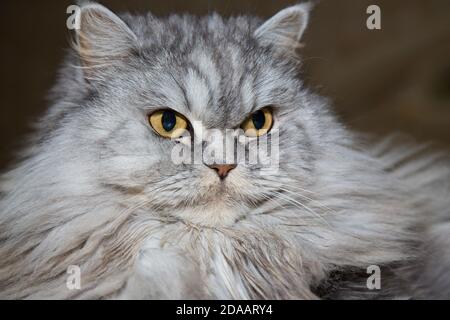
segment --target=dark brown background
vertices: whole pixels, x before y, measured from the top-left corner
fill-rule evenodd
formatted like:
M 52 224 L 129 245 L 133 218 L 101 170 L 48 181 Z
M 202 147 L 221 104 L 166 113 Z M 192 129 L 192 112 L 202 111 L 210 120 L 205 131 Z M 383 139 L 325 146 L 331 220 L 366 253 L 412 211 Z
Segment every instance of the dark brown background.
M 367 132 L 385 133 L 395 131 L 407 132 L 421 140 L 439 140 L 450 146 L 450 0 L 323 0 L 316 5 L 305 40 L 306 46 L 303 50 L 305 77 L 309 84 L 334 100 L 336 111 L 350 127 Z M 68 43 L 69 33 L 66 27 L 66 7 L 74 2 L 67 0 L 44 1 L 2 0 L 0 6 L 0 20 L 1 40 L 0 61 L 2 73 L 0 88 L 0 169 L 12 161 L 12 155 L 24 139 L 30 125 L 45 109 L 47 104 L 45 97 L 55 78 L 55 73 Z M 150 10 L 157 15 L 166 15 L 172 12 L 188 12 L 196 14 L 205 14 L 213 10 L 225 15 L 250 13 L 268 17 L 284 7 L 296 3 L 288 0 L 272 1 L 246 0 L 211 1 L 201 0 L 168 0 L 162 1 L 140 0 L 121 1 L 115 0 L 103 0 L 103 4 L 115 11 L 139 11 Z M 382 31 L 371 31 L 366 28 L 366 7 L 371 4 L 380 5 L 382 12 Z

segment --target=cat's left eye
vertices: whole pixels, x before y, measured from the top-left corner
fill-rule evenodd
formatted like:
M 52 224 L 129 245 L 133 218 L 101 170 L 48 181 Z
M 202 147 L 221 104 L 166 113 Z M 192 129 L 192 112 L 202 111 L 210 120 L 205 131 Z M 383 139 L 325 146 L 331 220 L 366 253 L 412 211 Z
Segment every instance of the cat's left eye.
M 244 121 L 241 127 L 244 131 L 245 135 L 252 137 L 258 137 L 264 135 L 270 131 L 273 125 L 273 116 L 272 111 L 270 107 L 266 107 L 252 114 L 248 119 Z
M 188 127 L 188 122 L 186 118 L 182 115 L 170 109 L 166 109 L 155 112 L 149 116 L 149 120 L 150 124 L 157 134 L 165 138 L 169 138 L 174 139 L 181 137 Z

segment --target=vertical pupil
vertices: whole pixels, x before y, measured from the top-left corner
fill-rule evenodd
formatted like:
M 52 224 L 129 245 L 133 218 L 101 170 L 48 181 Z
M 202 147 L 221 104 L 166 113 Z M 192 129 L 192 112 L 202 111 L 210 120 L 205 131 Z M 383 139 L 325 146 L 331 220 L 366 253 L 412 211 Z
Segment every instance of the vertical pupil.
M 169 132 L 169 131 L 173 130 L 176 124 L 176 116 L 174 112 L 172 111 L 165 111 L 163 112 L 162 121 L 162 125 L 164 129 L 165 130 Z
M 266 120 L 264 112 L 260 110 L 252 115 L 252 120 L 256 130 L 259 130 L 263 128 Z

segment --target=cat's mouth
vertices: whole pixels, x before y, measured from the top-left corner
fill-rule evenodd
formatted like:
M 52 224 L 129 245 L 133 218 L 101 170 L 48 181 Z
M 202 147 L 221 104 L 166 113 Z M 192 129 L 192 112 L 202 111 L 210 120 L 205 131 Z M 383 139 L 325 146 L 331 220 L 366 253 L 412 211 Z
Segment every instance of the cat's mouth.
M 170 216 L 190 224 L 194 224 L 200 227 L 221 227 L 230 226 L 243 219 L 250 214 L 252 209 L 261 205 L 267 201 L 267 197 L 248 197 L 244 193 L 239 191 L 233 183 L 223 180 L 212 184 L 207 188 L 198 188 L 193 192 L 189 192 L 182 197 L 173 195 L 176 200 L 170 203 L 156 202 L 152 201 L 151 206 L 161 214 L 165 216 Z M 189 189 L 196 189 L 194 186 Z
M 137 198 L 140 202 L 145 203 L 144 207 L 148 208 L 147 212 L 173 217 L 180 220 L 202 226 L 216 227 L 221 226 L 229 226 L 251 214 L 252 210 L 259 207 L 270 199 L 266 195 L 267 191 L 254 179 L 249 179 L 249 176 L 236 170 L 225 179 L 219 179 L 214 172 L 207 171 L 200 175 L 188 178 L 185 173 L 162 178 L 159 182 L 154 182 L 142 188 L 119 187 L 115 185 L 113 189 L 120 192 L 129 199 Z

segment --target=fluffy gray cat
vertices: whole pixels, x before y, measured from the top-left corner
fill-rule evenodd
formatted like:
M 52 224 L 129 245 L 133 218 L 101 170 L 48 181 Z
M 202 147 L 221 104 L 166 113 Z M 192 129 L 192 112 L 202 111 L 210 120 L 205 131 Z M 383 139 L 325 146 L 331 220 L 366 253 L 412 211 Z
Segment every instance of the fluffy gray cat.
M 75 50 L 69 54 L 53 92 L 53 104 L 38 125 L 38 132 L 18 165 L 1 177 L 0 220 L 0 297 L 10 299 L 100 299 L 197 299 L 450 298 L 450 173 L 447 156 L 408 142 L 394 148 L 392 138 L 374 145 L 363 142 L 335 119 L 326 100 L 305 88 L 297 73 L 301 58 L 295 53 L 307 25 L 310 5 L 300 4 L 283 10 L 264 23 L 251 15 L 224 19 L 216 14 L 201 18 L 173 15 L 163 19 L 149 15 L 116 15 L 101 5 L 88 3 L 81 7 Z M 228 164 L 216 159 L 213 164 L 193 163 L 175 164 L 172 158 L 173 147 L 185 145 L 165 134 L 179 125 L 196 135 L 198 130 L 241 128 L 244 123 L 271 138 L 276 130 L 279 135 L 279 162 L 268 168 L 258 164 Z M 67 269 L 73 265 L 81 267 L 81 286 L 74 289 L 67 285 Z M 368 266 L 380 267 L 380 288 L 368 287 Z M 255 140 L 249 139 L 245 148 L 251 152 Z

